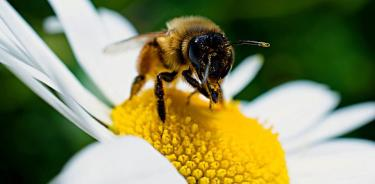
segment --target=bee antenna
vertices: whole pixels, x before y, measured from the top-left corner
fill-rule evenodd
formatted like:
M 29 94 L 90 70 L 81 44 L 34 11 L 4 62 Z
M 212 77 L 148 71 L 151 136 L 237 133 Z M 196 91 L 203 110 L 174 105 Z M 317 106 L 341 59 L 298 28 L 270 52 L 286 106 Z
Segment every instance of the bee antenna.
M 270 47 L 270 43 L 264 42 L 255 41 L 247 40 L 240 40 L 238 41 L 230 44 L 235 45 L 252 45 L 266 48 L 269 47 Z

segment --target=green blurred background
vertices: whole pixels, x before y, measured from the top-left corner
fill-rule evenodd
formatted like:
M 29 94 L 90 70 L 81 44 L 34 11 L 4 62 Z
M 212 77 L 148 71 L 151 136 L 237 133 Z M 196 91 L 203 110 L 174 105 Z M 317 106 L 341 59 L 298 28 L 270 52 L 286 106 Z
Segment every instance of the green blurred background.
M 236 60 L 241 61 L 244 57 L 256 53 L 264 54 L 266 60 L 264 66 L 252 84 L 236 98 L 249 100 L 279 84 L 296 79 L 307 79 L 327 84 L 333 89 L 341 93 L 342 99 L 340 106 L 366 101 L 374 101 L 375 97 L 375 23 L 375 1 L 367 0 L 290 0 L 282 1 L 274 0 L 202 1 L 197 0 L 183 1 L 124 0 L 112 1 L 97 0 L 93 3 L 98 7 L 106 7 L 116 10 L 132 21 L 134 25 L 141 33 L 153 31 L 163 28 L 166 21 L 174 17 L 184 15 L 200 15 L 209 17 L 223 28 L 231 40 L 242 39 L 251 39 L 272 42 L 272 47 L 268 49 L 263 49 L 252 47 L 237 47 L 236 52 Z M 1 65 L 0 67 L 0 79 L 2 88 L 0 98 L 0 116 L 1 120 L 0 139 L 2 143 L 0 154 L 0 183 L 45 183 L 58 173 L 66 161 L 80 149 L 94 140 L 74 126 L 34 94 Z M 42 31 L 42 22 L 45 17 L 54 14 L 46 2 L 38 0 L 18 1 L 12 0 L 11 4 L 18 10 L 76 75 L 82 77 L 83 73 L 77 65 L 64 35 L 48 35 Z M 357 137 L 375 140 L 375 127 L 372 123 L 344 136 L 349 137 Z

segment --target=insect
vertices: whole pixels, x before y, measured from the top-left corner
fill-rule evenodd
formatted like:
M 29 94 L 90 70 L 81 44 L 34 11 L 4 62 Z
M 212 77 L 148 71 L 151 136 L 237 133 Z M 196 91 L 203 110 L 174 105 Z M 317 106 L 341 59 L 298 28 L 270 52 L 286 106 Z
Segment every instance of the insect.
M 234 52 L 233 45 L 238 44 L 256 45 L 262 47 L 269 47 L 269 43 L 243 40 L 236 43 L 230 43 L 222 30 L 213 22 L 207 18 L 195 16 L 181 17 L 173 19 L 167 23 L 167 30 L 139 35 L 110 45 L 104 49 L 105 53 L 125 52 L 128 48 L 138 45 L 142 46 L 137 62 L 138 77 L 137 75 L 132 83 L 130 99 L 139 92 L 147 80 L 151 79 L 155 81 L 154 93 L 157 100 L 157 110 L 160 120 L 164 122 L 166 118 L 166 114 L 164 98 L 164 82 L 170 83 L 180 76 L 196 90 L 188 97 L 188 101 L 193 94 L 198 92 L 206 97 L 210 100 L 210 108 L 213 103 L 223 103 L 223 93 L 221 87 L 221 83 L 232 67 L 234 59 Z

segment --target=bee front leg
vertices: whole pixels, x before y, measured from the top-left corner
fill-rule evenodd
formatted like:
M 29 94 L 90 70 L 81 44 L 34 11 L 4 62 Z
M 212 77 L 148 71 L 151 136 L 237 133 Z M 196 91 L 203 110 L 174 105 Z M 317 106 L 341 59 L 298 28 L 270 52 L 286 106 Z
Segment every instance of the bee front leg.
M 138 75 L 134 80 L 131 87 L 131 92 L 130 96 L 129 100 L 130 99 L 139 92 L 144 85 L 146 81 L 146 79 L 144 75 Z
M 188 95 L 186 104 L 189 105 L 190 103 L 190 101 L 193 95 L 194 95 L 199 92 L 196 90 L 195 90 Z
M 219 104 L 221 104 L 222 107 L 225 107 L 224 98 L 223 90 L 222 89 L 220 85 L 219 92 L 219 102 L 218 100 Z
M 163 72 L 158 74 L 156 79 L 155 86 L 155 90 L 154 92 L 157 99 L 157 109 L 159 117 L 160 118 L 162 122 L 164 122 L 166 118 L 166 114 L 164 98 L 164 92 L 163 85 L 162 81 L 171 82 L 174 80 L 177 74 L 177 72 Z
M 215 102 L 215 104 L 218 103 L 219 103 L 223 108 L 225 104 L 224 103 L 224 99 L 221 87 L 219 85 L 219 89 L 218 87 L 217 91 L 210 91 L 210 92 L 212 96 L 216 95 L 217 96 L 212 98 L 216 98 L 216 102 L 215 100 L 210 100 L 209 106 L 210 110 L 213 110 L 213 106 Z
M 200 83 L 195 79 L 192 77 L 192 73 L 191 70 L 186 70 L 182 72 L 182 74 L 186 81 L 194 88 L 203 95 L 208 98 L 210 98 L 209 95 L 209 94 L 206 89 L 202 87 Z

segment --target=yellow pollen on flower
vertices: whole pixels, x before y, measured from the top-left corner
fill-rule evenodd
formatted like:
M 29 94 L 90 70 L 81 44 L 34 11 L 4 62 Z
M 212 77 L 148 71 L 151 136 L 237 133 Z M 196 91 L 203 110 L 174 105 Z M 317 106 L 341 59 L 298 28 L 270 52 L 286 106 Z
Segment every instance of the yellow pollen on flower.
M 200 99 L 197 95 L 192 98 L 188 106 L 186 102 L 188 94 L 174 89 L 167 89 L 165 97 L 167 117 L 165 123 L 161 122 L 156 110 L 156 100 L 152 90 L 147 90 L 134 97 L 130 100 L 114 108 L 112 114 L 113 122 L 112 130 L 119 135 L 133 135 L 143 138 L 168 159 L 186 179 L 188 183 L 215 183 L 228 184 L 232 183 L 283 184 L 289 183 L 284 152 L 278 140 L 277 135 L 262 127 L 257 120 L 245 117 L 239 110 L 238 103 L 232 102 L 225 103 L 225 107 L 215 107 L 212 111 L 208 107 L 208 103 Z

